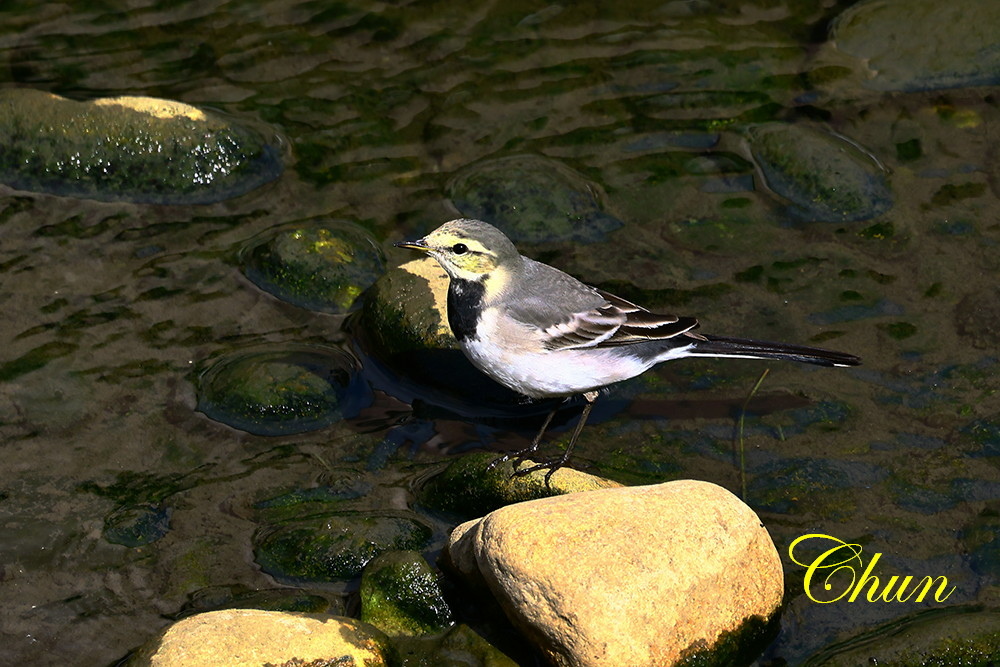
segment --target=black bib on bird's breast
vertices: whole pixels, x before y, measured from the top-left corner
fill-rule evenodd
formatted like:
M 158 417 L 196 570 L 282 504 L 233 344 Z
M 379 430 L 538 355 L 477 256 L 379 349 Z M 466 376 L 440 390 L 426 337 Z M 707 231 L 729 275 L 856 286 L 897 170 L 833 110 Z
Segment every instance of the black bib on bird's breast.
M 482 309 L 482 305 L 485 289 L 484 285 L 478 282 L 453 278 L 450 282 L 447 301 L 449 325 L 456 339 L 462 341 L 476 338 L 476 328 Z

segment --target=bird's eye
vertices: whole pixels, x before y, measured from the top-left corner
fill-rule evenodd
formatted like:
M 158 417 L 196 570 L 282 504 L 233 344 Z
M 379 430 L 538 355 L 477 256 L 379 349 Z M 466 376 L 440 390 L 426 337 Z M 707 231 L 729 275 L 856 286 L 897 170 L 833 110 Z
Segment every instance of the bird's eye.
M 457 243 L 451 248 L 454 253 L 459 255 L 464 254 L 469 251 L 468 246 L 463 243 Z

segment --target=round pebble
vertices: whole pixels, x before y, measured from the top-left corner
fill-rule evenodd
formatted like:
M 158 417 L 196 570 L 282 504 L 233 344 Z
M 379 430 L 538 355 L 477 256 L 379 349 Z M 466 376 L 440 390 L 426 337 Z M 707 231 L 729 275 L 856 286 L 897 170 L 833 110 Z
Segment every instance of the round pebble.
M 767 188 L 791 204 L 790 212 L 800 219 L 824 222 L 845 222 L 866 220 L 885 213 L 892 207 L 892 197 L 887 183 L 885 170 L 879 162 L 855 144 L 839 136 L 818 129 L 784 123 L 769 123 L 750 127 L 746 133 L 752 155 L 761 170 Z
M 279 435 L 299 433 L 320 429 L 340 420 L 354 415 L 372 399 L 358 375 L 356 362 L 350 355 L 336 348 L 305 346 L 276 346 L 257 350 L 236 352 L 222 357 L 203 373 L 199 382 L 198 410 L 217 421 L 257 435 Z
M 385 269 L 384 255 L 378 245 L 364 229 L 346 222 L 332 222 L 287 225 L 269 230 L 249 243 L 240 256 L 243 273 L 261 289 L 288 303 L 311 310 L 342 314 L 350 310 L 360 294 L 375 282 Z
M 557 161 L 534 155 L 521 155 L 483 161 L 461 172 L 448 186 L 447 191 L 452 204 L 462 216 L 487 221 L 501 229 L 516 243 L 538 244 L 553 241 L 591 243 L 603 240 L 608 233 L 622 226 L 623 222 L 601 210 L 601 195 L 597 186 L 589 182 L 581 175 Z

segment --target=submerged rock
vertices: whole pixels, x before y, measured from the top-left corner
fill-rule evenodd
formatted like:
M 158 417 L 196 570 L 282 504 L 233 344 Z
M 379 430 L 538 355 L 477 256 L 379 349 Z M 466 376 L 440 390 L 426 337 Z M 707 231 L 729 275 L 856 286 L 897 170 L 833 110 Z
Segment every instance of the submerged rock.
M 363 572 L 360 591 L 362 609 L 360 618 L 391 636 L 412 636 L 440 633 L 454 623 L 451 610 L 445 599 L 436 575 L 421 555 L 414 551 L 393 551 L 381 555 L 370 562 Z
M 512 620 L 551 662 L 562 665 L 663 665 L 685 660 L 700 664 L 745 664 L 770 636 L 770 623 L 783 597 L 782 565 L 774 545 L 755 513 L 729 492 L 713 484 L 695 481 L 678 481 L 654 486 L 608 489 L 542 499 L 508 506 L 457 528 L 450 541 L 447 558 L 453 562 L 471 563 Z
M 1000 572 L 1000 514 L 997 510 L 997 503 L 993 502 L 989 504 L 960 531 L 959 536 L 963 550 L 969 564 L 975 573 L 981 577 L 995 578 Z
M 283 169 L 278 149 L 256 132 L 214 112 L 209 112 L 175 101 L 143 97 L 117 97 L 78 102 L 38 90 L 7 89 L 0 92 L 0 181 L 17 189 L 99 200 L 162 204 L 206 204 L 240 196 L 278 177 Z
M 280 579 L 299 581 L 330 581 L 351 579 L 359 575 L 370 561 L 386 551 L 420 549 L 427 544 L 431 536 L 431 529 L 413 515 L 387 512 L 368 512 L 362 513 L 345 511 L 287 523 L 262 529 L 254 537 L 254 548 L 256 559 L 264 571 Z
M 384 254 L 363 228 L 345 222 L 287 225 L 269 230 L 252 241 L 241 254 L 241 262 L 244 273 L 258 287 L 280 299 L 306 309 L 335 313 L 347 312 L 362 292 L 373 284 L 384 271 Z
M 103 534 L 108 542 L 132 548 L 150 544 L 160 539 L 169 532 L 170 524 L 170 508 L 158 504 L 147 503 L 121 506 L 106 517 Z
M 452 204 L 462 216 L 487 221 L 501 229 L 516 243 L 538 244 L 553 241 L 587 243 L 600 241 L 610 232 L 622 226 L 622 221 L 602 211 L 597 186 L 589 182 L 581 175 L 555 160 L 533 155 L 521 155 L 483 161 L 463 171 L 448 186 L 447 191 Z
M 826 222 L 845 222 L 867 220 L 888 211 L 892 205 L 892 198 L 883 166 L 869 154 L 844 138 L 815 129 L 783 123 L 769 123 L 750 127 L 746 132 L 752 155 L 763 175 L 767 188 L 791 203 L 791 211 L 802 219 Z
M 170 626 L 131 657 L 126 664 L 130 667 L 190 667 L 194 665 L 226 665 L 232 667 L 260 667 L 264 665 L 362 665 L 376 667 L 392 664 L 394 652 L 388 638 L 375 628 L 358 620 L 334 616 L 241 609 L 214 611 L 188 617 Z
M 279 522 L 344 509 L 347 502 L 363 497 L 371 492 L 373 484 L 350 475 L 343 478 L 311 480 L 308 485 L 284 489 L 275 496 L 271 490 L 264 491 L 262 498 L 251 505 L 255 515 L 260 521 L 271 522 Z
M 975 347 L 980 349 L 995 350 L 1000 346 L 1000 288 L 993 287 L 987 289 L 987 293 L 975 292 L 966 295 L 958 304 L 955 309 L 955 319 L 958 332 Z
M 881 91 L 913 91 L 997 84 L 1000 80 L 1000 3 L 975 0 L 956 0 L 949 2 L 934 0 L 866 0 L 850 6 L 833 23 L 830 38 L 838 50 L 857 59 L 865 69 L 866 77 L 862 82 L 865 87 Z
M 356 361 L 346 353 L 336 348 L 288 345 L 233 353 L 219 359 L 200 376 L 198 384 L 198 410 L 217 421 L 257 435 L 277 435 L 299 433 L 320 429 L 344 418 L 353 416 L 371 400 L 370 393 L 358 375 Z

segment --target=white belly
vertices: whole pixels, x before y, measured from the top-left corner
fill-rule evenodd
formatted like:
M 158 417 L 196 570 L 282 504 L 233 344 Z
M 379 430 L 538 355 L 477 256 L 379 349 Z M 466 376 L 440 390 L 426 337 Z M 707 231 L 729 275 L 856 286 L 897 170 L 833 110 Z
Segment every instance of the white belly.
M 483 372 L 501 384 L 529 397 L 538 398 L 579 394 L 639 375 L 654 364 L 631 356 L 622 348 L 589 348 L 531 352 L 524 351 L 539 349 L 538 338 L 530 328 L 519 325 L 498 326 L 495 309 L 487 309 L 482 315 L 479 326 L 480 338 L 463 341 L 463 350 L 472 363 Z M 506 341 L 504 346 L 496 341 Z

